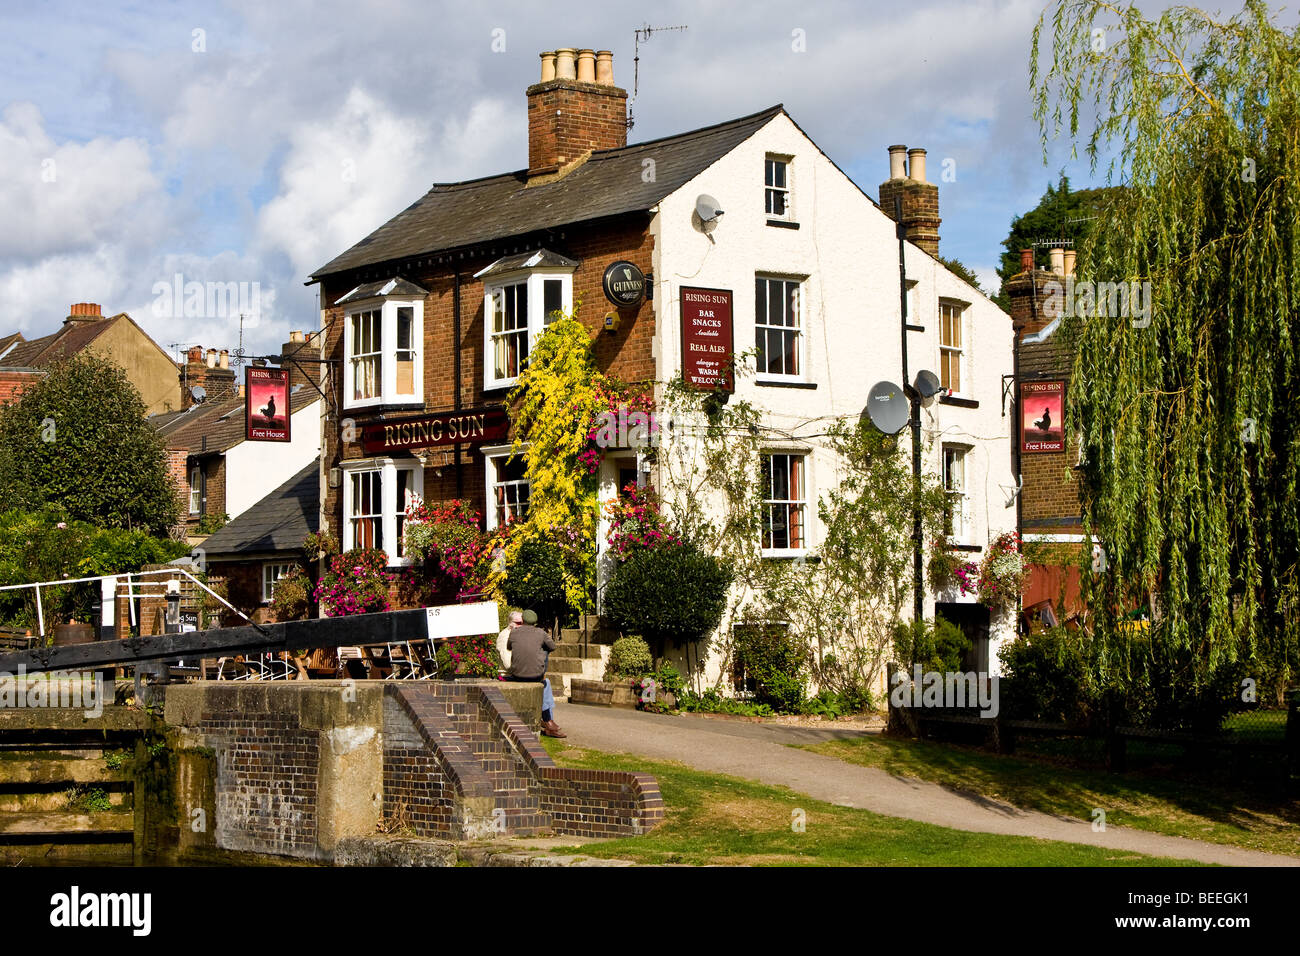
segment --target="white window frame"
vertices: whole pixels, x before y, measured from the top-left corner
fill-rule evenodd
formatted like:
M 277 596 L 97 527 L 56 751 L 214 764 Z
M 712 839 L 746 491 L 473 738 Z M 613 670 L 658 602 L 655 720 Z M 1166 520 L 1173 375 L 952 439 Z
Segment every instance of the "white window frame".
M 520 359 L 520 372 L 525 367 L 538 339 L 550 323 L 544 304 L 545 284 L 547 280 L 561 279 L 561 311 L 571 315 L 573 298 L 572 269 L 557 267 L 538 267 L 533 269 L 521 270 L 495 277 L 484 284 L 484 323 L 483 380 L 485 389 L 503 388 L 515 385 L 518 375 L 497 377 L 495 373 L 495 358 L 493 345 L 495 305 L 496 295 L 509 286 L 527 284 L 527 354 Z
M 423 374 L 423 299 L 397 296 L 371 298 L 348 304 L 345 315 L 344 332 L 343 400 L 345 409 L 359 409 L 380 406 L 422 405 L 424 401 Z M 358 357 L 353 351 L 354 321 L 358 315 L 380 311 L 380 375 L 379 394 L 373 397 L 361 399 L 354 398 L 355 382 L 354 360 Z M 415 353 L 411 393 L 397 392 L 397 351 L 398 309 L 412 308 L 411 350 Z
M 759 272 L 755 274 L 755 302 L 754 306 L 755 328 L 755 344 L 757 349 L 757 335 L 759 328 L 779 330 L 785 332 L 793 330 L 795 339 L 795 359 L 797 373 L 781 373 L 769 372 L 759 367 L 757 350 L 755 356 L 756 382 L 807 382 L 806 348 L 807 332 L 807 307 L 806 277 Z M 794 285 L 794 301 L 786 305 L 793 314 L 795 324 L 791 326 L 770 324 L 770 315 L 766 316 L 769 321 L 759 324 L 758 319 L 759 304 L 757 290 L 757 282 L 780 282 Z M 768 299 L 765 294 L 764 312 Z
M 954 444 L 944 444 L 941 448 L 941 480 L 948 502 L 954 503 L 951 512 L 951 532 L 948 536 L 952 544 L 970 544 L 972 539 L 972 528 L 968 474 L 970 446 Z M 959 473 L 955 487 L 949 465 L 950 456 L 954 456 L 958 465 Z
M 265 562 L 262 567 L 262 603 L 268 604 L 272 601 L 275 584 L 281 579 L 291 574 L 296 567 L 295 563 Z
M 486 446 L 481 449 L 485 459 L 485 484 L 486 490 L 484 511 L 487 530 L 495 530 L 499 525 L 496 512 L 496 488 L 503 484 L 516 484 L 516 481 L 504 482 L 500 480 L 498 467 L 506 462 L 513 454 L 513 445 L 499 445 L 497 446 Z M 531 508 L 531 483 L 524 480 L 529 486 L 529 496 Z M 522 449 L 518 460 L 522 461 Z
M 950 389 L 949 394 L 962 396 L 968 390 L 964 387 L 968 377 L 965 358 L 965 319 L 967 308 L 966 304 L 956 300 L 940 299 L 938 306 L 938 332 L 940 367 L 940 380 L 943 387 Z M 956 314 L 953 319 L 953 326 L 956 330 L 956 345 L 944 344 L 944 309 L 955 310 Z M 950 356 L 957 364 L 957 388 L 950 388 L 950 378 L 944 359 Z
M 766 153 L 764 160 L 764 212 L 767 219 L 782 221 L 792 221 L 794 217 L 793 208 L 793 184 L 792 180 L 793 156 L 773 153 Z M 769 172 L 774 172 L 773 164 L 779 164 L 783 167 L 784 177 L 784 187 L 769 182 L 769 178 L 775 179 L 775 175 L 769 177 Z M 770 211 L 774 194 L 780 194 L 783 198 L 784 211 L 780 213 Z
M 357 546 L 353 529 L 352 497 L 353 477 L 361 474 L 378 472 L 380 476 L 380 538 L 375 546 L 385 551 L 388 557 L 389 566 L 408 566 L 414 563 L 410 555 L 399 555 L 399 512 L 404 515 L 411 498 L 423 498 L 423 467 L 414 459 L 376 458 L 343 462 L 343 550 L 350 550 Z M 411 472 L 407 488 L 408 502 L 398 503 L 398 471 Z
M 189 469 L 189 515 L 201 515 L 203 511 L 202 476 L 202 467 L 197 463 Z
M 807 555 L 810 551 L 811 521 L 812 510 L 810 506 L 810 468 L 812 456 L 808 450 L 799 448 L 770 448 L 762 451 L 759 464 L 760 472 L 760 489 L 763 494 L 759 544 L 763 558 L 796 557 Z M 801 544 L 797 547 L 771 548 L 763 546 L 763 537 L 769 526 L 769 510 L 773 505 L 798 506 L 801 510 Z M 802 459 L 801 474 L 802 486 L 799 497 L 776 499 L 767 498 L 766 470 L 768 466 L 767 460 L 775 456 Z M 791 524 L 787 519 L 786 529 L 789 536 Z

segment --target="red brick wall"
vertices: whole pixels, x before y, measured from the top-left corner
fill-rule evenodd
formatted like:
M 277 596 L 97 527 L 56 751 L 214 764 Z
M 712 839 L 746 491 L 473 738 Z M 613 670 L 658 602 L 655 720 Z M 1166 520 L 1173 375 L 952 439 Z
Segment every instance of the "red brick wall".
M 630 383 L 655 379 L 653 303 L 643 302 L 636 310 L 622 310 L 620 327 L 614 334 L 603 331 L 603 316 L 614 308 L 604 297 L 600 284 L 607 265 L 621 259 L 635 263 L 644 273 L 652 271 L 653 242 L 646 215 L 633 215 L 561 229 L 546 241 L 546 248 L 581 262 L 573 276 L 573 295 L 579 319 L 591 332 L 598 368 Z M 461 351 L 461 391 L 463 408 L 502 402 L 508 390 L 483 391 L 484 285 L 472 275 L 516 247 L 505 246 L 438 265 L 425 260 L 401 271 L 400 275 L 430 291 L 424 302 L 424 371 L 425 411 L 452 410 L 455 398 L 453 349 Z M 359 434 L 362 425 L 379 417 L 373 412 L 342 410 L 342 373 L 335 375 L 331 384 L 334 408 L 340 409 L 325 430 L 322 453 L 326 470 L 342 461 L 368 457 L 358 443 L 341 443 L 339 419 L 351 418 Z M 466 446 L 460 456 L 465 497 L 481 510 L 485 505 L 484 456 Z M 334 369 L 342 369 L 345 309 L 330 305 L 324 309 L 323 323 L 329 329 L 325 355 L 338 361 Z M 456 473 L 454 464 L 447 464 L 438 479 L 432 466 L 425 470 L 425 498 L 435 501 L 455 497 Z M 327 278 L 321 285 L 322 303 L 332 303 L 361 282 L 377 279 L 379 274 L 362 272 Z M 324 516 L 326 524 L 341 541 L 342 487 L 325 489 Z M 461 340 L 455 343 L 453 322 L 455 273 L 460 272 Z M 454 454 L 452 448 L 434 450 L 434 454 Z M 410 414 L 414 409 L 405 409 L 392 414 Z

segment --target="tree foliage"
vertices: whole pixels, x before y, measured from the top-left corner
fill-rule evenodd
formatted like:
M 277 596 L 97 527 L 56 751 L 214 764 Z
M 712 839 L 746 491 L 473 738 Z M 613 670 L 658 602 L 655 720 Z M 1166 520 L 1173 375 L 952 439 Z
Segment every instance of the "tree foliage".
M 1093 311 L 1065 321 L 1062 332 L 1076 353 L 1067 428 L 1082 434 L 1084 528 L 1106 548 L 1107 570 L 1084 578 L 1095 617 L 1094 665 L 1106 681 L 1123 689 L 1147 681 L 1149 668 L 1133 661 L 1154 660 L 1174 681 L 1160 691 L 1194 701 L 1215 690 L 1237 661 L 1248 665 L 1248 675 L 1280 689 L 1296 676 L 1300 622 L 1297 558 L 1300 545 L 1300 418 L 1296 411 L 1300 299 L 1300 39 L 1277 26 L 1264 3 L 1248 0 L 1240 14 L 1224 22 L 1193 8 L 1175 7 L 1150 20 L 1136 6 L 1062 1 L 1035 28 L 1031 72 L 1043 142 L 1065 130 L 1124 192 L 1106 207 L 1079 256 L 1079 278 L 1151 283 L 1150 324 Z M 1133 655 L 1134 631 L 1118 618 L 1151 596 L 1150 650 Z M 1051 35 L 1052 53 L 1040 64 L 1039 43 L 1046 31 Z
M 176 524 L 181 509 L 177 491 L 169 479 L 163 440 L 146 420 L 144 403 L 120 367 L 88 352 L 52 366 L 48 374 L 22 395 L 17 403 L 0 409 L 0 509 L 37 510 L 47 504 L 59 505 L 72 518 L 112 528 L 140 529 L 161 536 Z

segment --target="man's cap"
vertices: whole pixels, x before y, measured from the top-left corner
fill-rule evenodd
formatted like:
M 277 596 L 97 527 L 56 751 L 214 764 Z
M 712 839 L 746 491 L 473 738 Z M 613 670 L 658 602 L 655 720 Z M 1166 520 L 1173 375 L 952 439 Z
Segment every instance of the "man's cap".
M 535 626 L 538 621 L 538 615 L 532 610 L 523 610 L 523 620 L 526 625 Z

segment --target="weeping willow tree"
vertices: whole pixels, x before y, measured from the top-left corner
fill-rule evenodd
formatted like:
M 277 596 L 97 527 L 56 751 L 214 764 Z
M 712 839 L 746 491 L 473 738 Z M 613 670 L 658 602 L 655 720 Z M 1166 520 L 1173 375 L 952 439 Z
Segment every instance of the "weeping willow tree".
M 1264 4 L 1252 0 L 1227 21 L 1181 6 L 1149 19 L 1133 5 L 1062 1 L 1043 15 L 1034 31 L 1030 79 L 1044 145 L 1063 132 L 1119 187 L 1079 254 L 1079 279 L 1126 283 L 1130 308 L 1076 291 L 1076 315 L 1063 320 L 1063 335 L 1075 352 L 1068 428 L 1081 434 L 1084 529 L 1105 548 L 1106 567 L 1084 569 L 1098 675 L 1113 688 L 1144 689 L 1159 707 L 1203 714 L 1240 697 L 1244 677 L 1278 693 L 1296 678 L 1300 624 L 1297 565 L 1300 531 L 1297 333 L 1300 329 L 1300 39 L 1279 26 Z M 1123 623 L 1124 612 L 1148 601 L 1153 615 L 1149 631 Z M 1132 292 L 1150 292 L 1149 312 L 1134 311 Z M 1050 29 L 1051 53 L 1040 56 L 1039 44 Z

